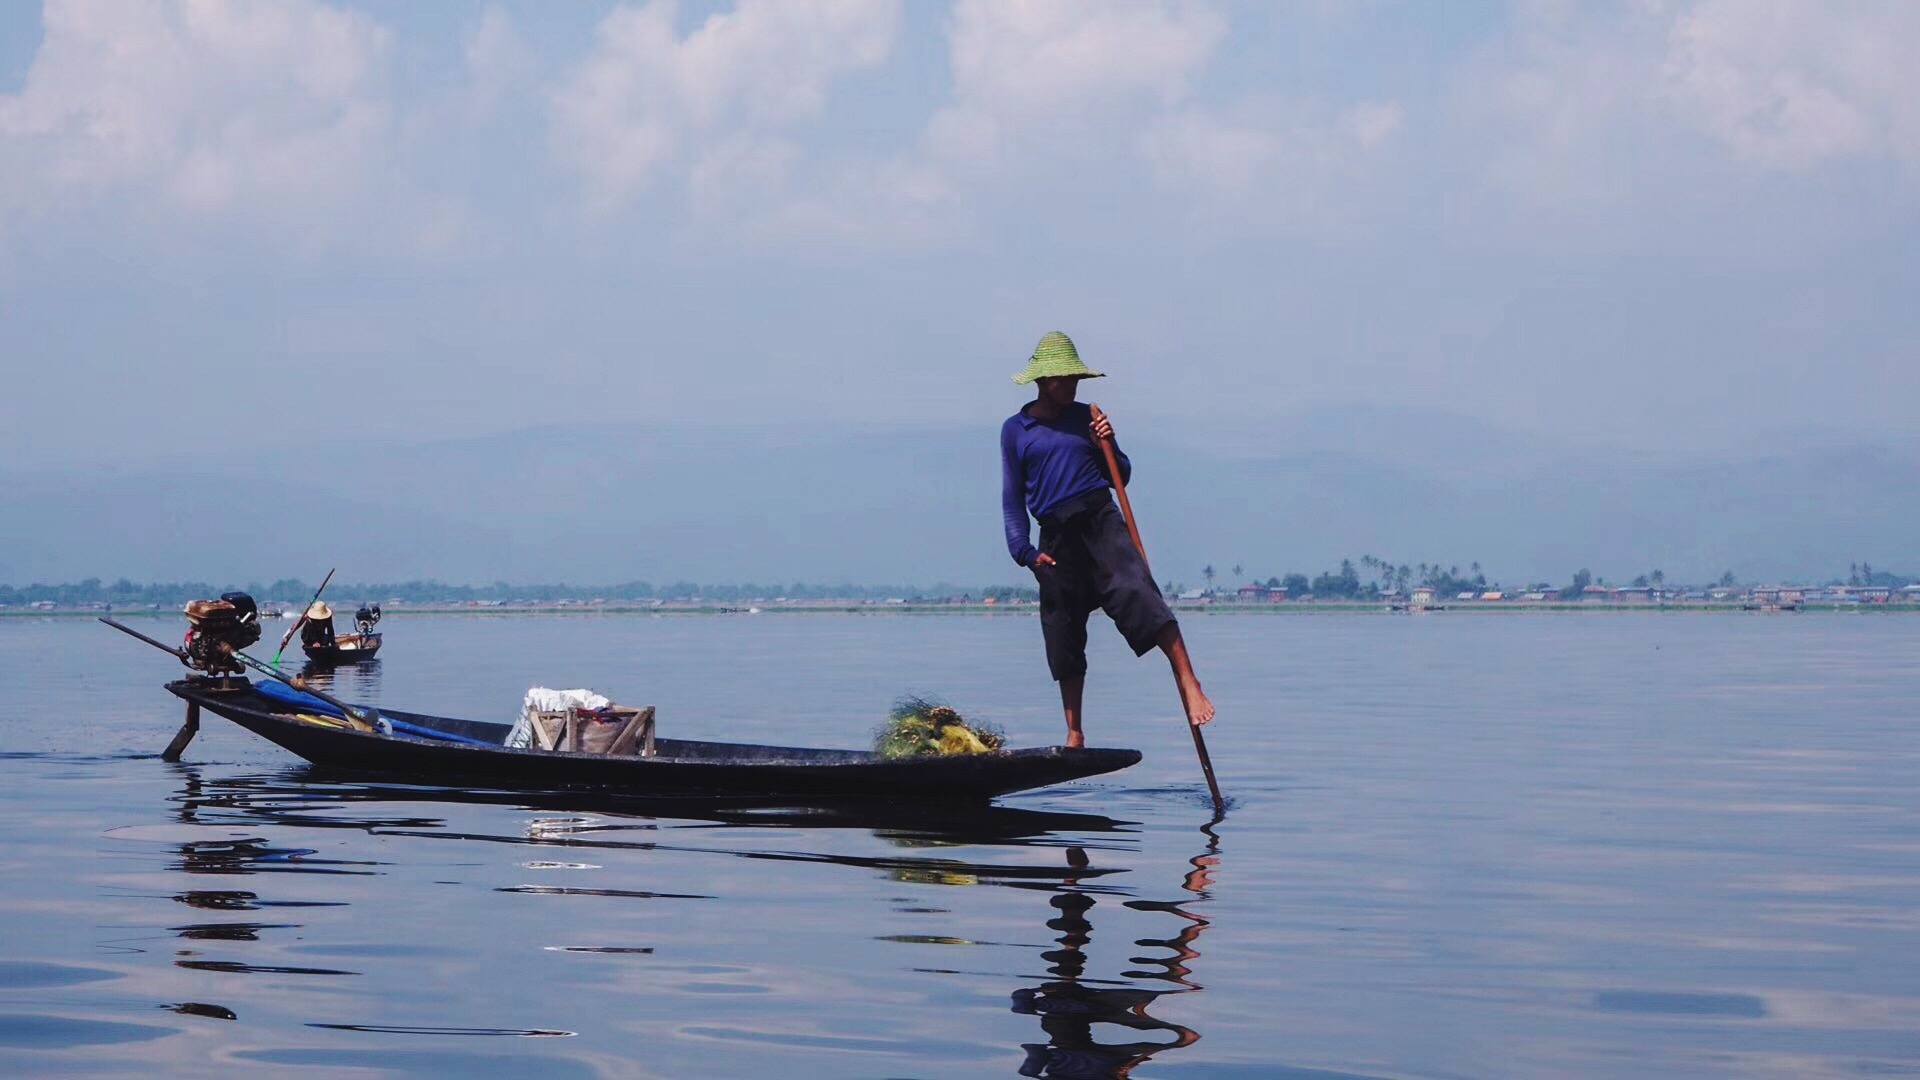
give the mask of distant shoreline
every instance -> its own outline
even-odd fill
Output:
[[[1768,609],[1727,602],[1457,602],[1417,611],[1393,610],[1384,602],[1294,601],[1279,603],[1172,603],[1173,610],[1181,616],[1258,617],[1363,614],[1423,617],[1446,615],[1514,615],[1561,613],[1600,615],[1729,613],[1763,615],[1920,613],[1920,603],[1835,603],[1803,604],[1791,609]],[[768,616],[817,614],[990,616],[1038,614],[1038,605],[1031,601],[1016,604],[844,602],[816,602],[741,606],[688,603],[598,605],[537,603],[473,606],[458,604],[388,605],[382,611],[387,618],[426,615],[582,617],[650,615],[659,616]],[[179,619],[182,613],[174,608],[76,608],[30,609],[0,609],[0,619],[98,617]],[[288,616],[264,620],[267,626],[295,620]]]

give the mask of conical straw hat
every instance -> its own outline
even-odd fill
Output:
[[[324,601],[315,601],[307,611],[307,618],[312,621],[317,621],[329,619],[334,615],[332,610]]]
[[[1091,369],[1081,361],[1073,342],[1066,334],[1052,330],[1042,337],[1025,369],[1012,377],[1016,384],[1029,384],[1042,377],[1074,376],[1085,378],[1104,377],[1103,373]]]

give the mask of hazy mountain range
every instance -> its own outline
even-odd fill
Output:
[[[452,582],[697,582],[1016,583],[1026,574],[1007,560],[999,527],[996,422],[968,430],[889,426],[831,430],[609,425],[551,426],[464,440],[346,445],[315,429],[210,433],[206,455],[195,460],[130,462],[53,472],[0,471],[0,583],[126,576],[137,580],[318,578],[331,566],[349,583],[431,578]],[[1446,413],[1366,407],[1323,411],[1236,431],[1140,422],[1120,434],[1137,467],[1133,497],[1158,577],[1194,585],[1209,562],[1228,580],[1236,563],[1251,577],[1314,572],[1366,553],[1404,563],[1481,564],[1491,580],[1564,582],[1581,566],[1618,582],[1658,567],[1673,581],[1705,581],[1731,569],[1743,580],[1828,579],[1860,558],[1894,571],[1920,566],[1920,447],[1781,435],[1772,447],[1711,455],[1561,444]]]

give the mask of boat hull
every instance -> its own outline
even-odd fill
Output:
[[[303,722],[284,712],[289,707],[259,694],[243,680],[230,680],[231,690],[188,679],[167,684],[166,690],[250,731],[319,766],[402,777],[413,783],[483,782],[494,786],[525,789],[592,788],[639,796],[976,801],[1116,771],[1137,763],[1143,755],[1134,749],[1043,747],[983,754],[886,759],[872,752],[657,739],[658,755],[648,758],[477,745],[357,731]],[[502,742],[510,726],[382,709],[383,717],[471,739]]]
[[[362,635],[345,635],[336,639],[332,646],[302,646],[306,657],[315,664],[328,665],[338,665],[355,663],[373,658],[378,652],[383,638],[377,633]]]

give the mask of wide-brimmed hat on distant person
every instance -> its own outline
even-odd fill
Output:
[[[1082,362],[1071,339],[1064,332],[1050,331],[1041,338],[1026,368],[1011,377],[1016,384],[1029,384],[1040,378],[1052,377],[1103,378],[1103,373],[1091,369]]]
[[[322,621],[332,618],[334,611],[323,601],[314,601],[307,611],[306,616],[310,621]]]

